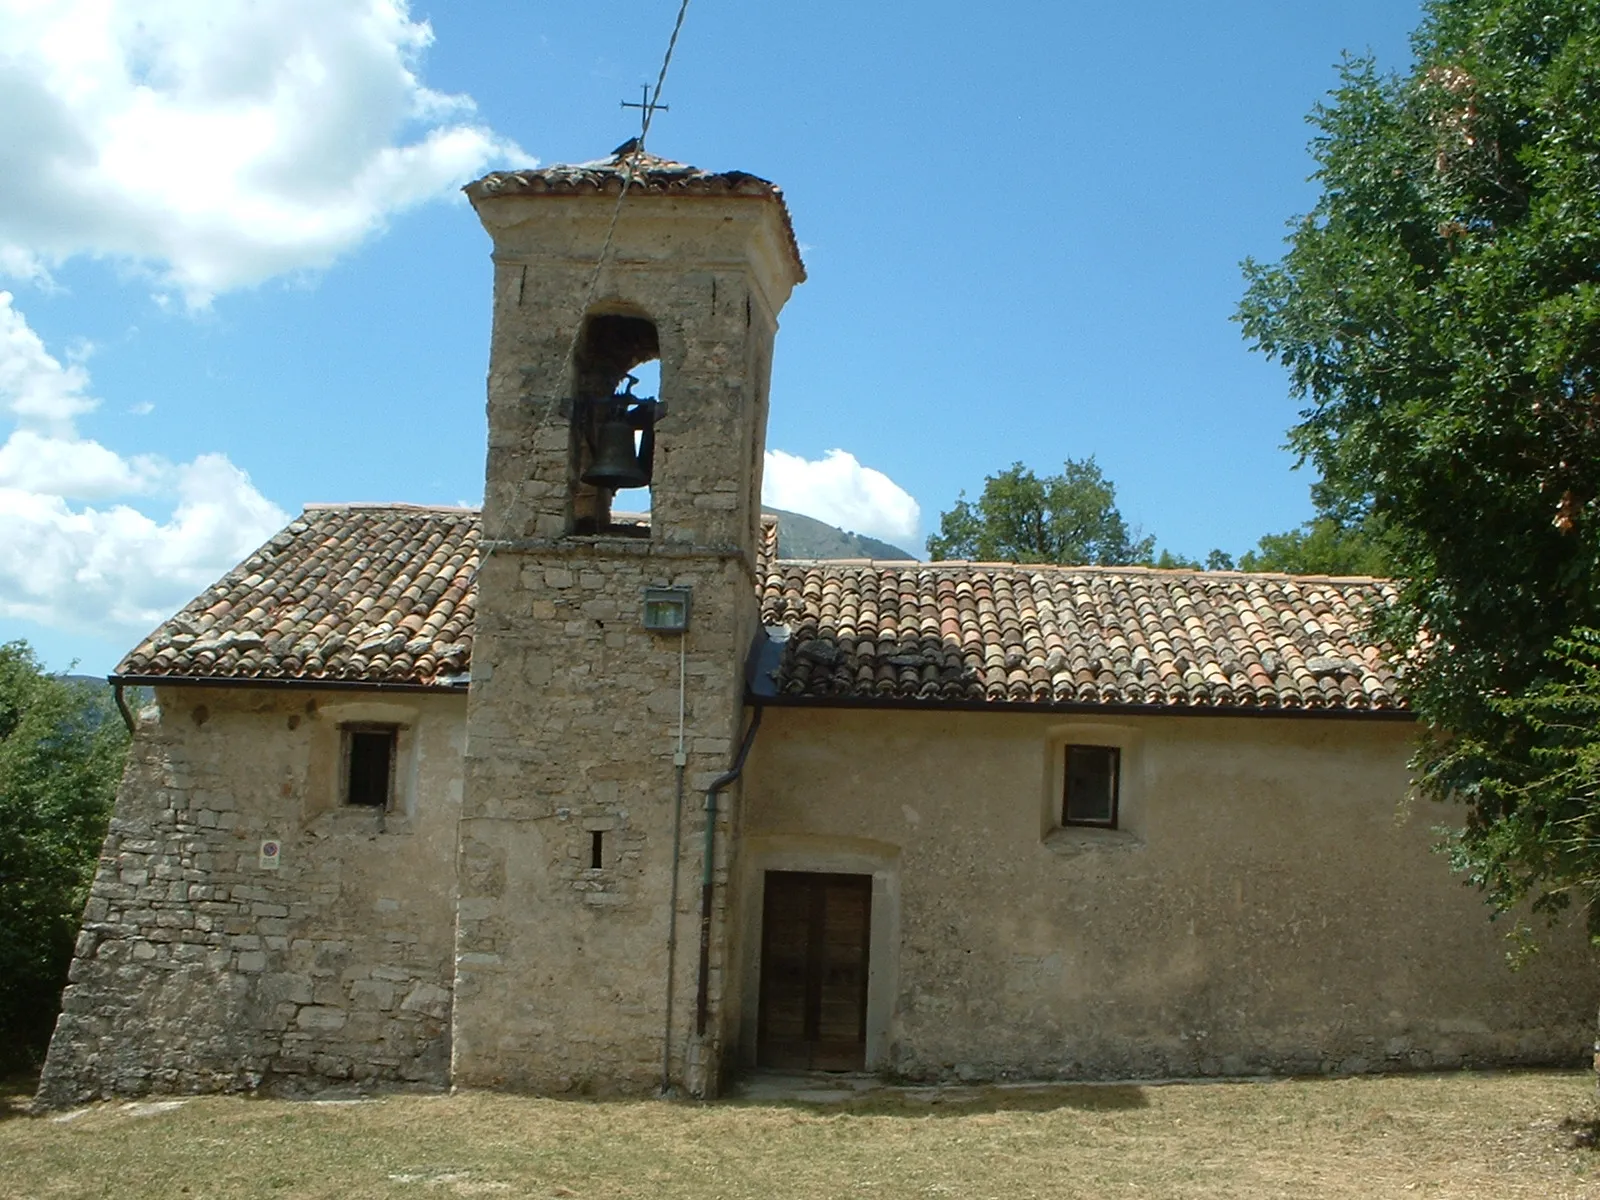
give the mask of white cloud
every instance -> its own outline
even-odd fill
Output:
[[[766,451],[762,493],[763,503],[807,515],[851,531],[902,543],[914,541],[920,528],[920,507],[913,497],[881,471],[862,466],[853,455],[841,449],[832,449],[820,460],[811,460],[779,450]]]
[[[170,478],[171,466],[155,456],[140,456],[128,459],[94,441],[44,435],[25,429],[17,429],[0,448],[0,487],[81,499],[100,499],[155,490]]]
[[[496,161],[529,163],[523,151],[474,120],[471,98],[441,94],[422,85],[415,70],[433,32],[399,0],[0,0],[0,274],[49,288],[51,268],[75,256],[105,257],[152,273],[163,305],[175,294],[197,306],[226,290],[329,264],[406,208],[443,196]],[[125,455],[79,433],[78,421],[98,407],[81,354],[52,355],[5,292],[0,292],[0,419],[0,508],[0,615],[120,638],[144,632],[214,580],[288,520],[242,471],[219,453],[176,464],[157,455]]]
[[[527,163],[526,153],[474,120],[471,98],[436,92],[422,85],[414,70],[433,33],[426,21],[412,21],[406,0],[52,0],[0,0],[0,113],[6,113],[0,147],[0,271],[37,279],[53,264],[79,254],[114,257],[155,268],[162,284],[201,304],[222,291],[298,270],[322,267],[380,228],[388,215],[445,194],[495,161]]]
[[[72,509],[63,497],[0,486],[0,617],[27,618],[49,626],[126,637],[146,632],[238,562],[288,520],[287,516],[254,488],[247,475],[220,455],[204,455],[173,469],[178,503],[169,519],[158,521],[128,506]]]
[[[125,638],[145,632],[230,568],[287,521],[287,515],[255,489],[246,474],[219,454],[202,455],[183,465],[150,454],[127,458],[76,433],[75,418],[96,408],[82,364],[64,365],[48,351],[5,292],[0,292],[0,413],[9,413],[18,423],[0,449],[0,618],[26,618],[54,627]],[[171,515],[158,519],[121,502],[105,507],[74,507],[71,501],[108,500],[135,494]]]
[[[88,373],[80,362],[65,366],[48,352],[19,310],[14,309],[12,293],[0,290],[0,411],[8,412],[24,425],[60,434],[70,432],[74,418],[92,410],[96,403],[87,396]]]

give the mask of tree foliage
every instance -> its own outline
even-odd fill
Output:
[[[1389,555],[1381,532],[1373,528],[1370,521],[1349,525],[1332,515],[1320,514],[1298,528],[1284,533],[1263,535],[1254,550],[1248,551],[1239,558],[1236,569],[1248,572],[1277,572],[1301,575],[1357,576],[1387,577],[1391,571]]]
[[[1574,811],[1593,808],[1562,755],[1573,732],[1545,719],[1580,686],[1584,627],[1600,627],[1600,23],[1600,0],[1429,0],[1413,43],[1415,65],[1407,76],[1383,76],[1366,59],[1346,62],[1340,87],[1312,114],[1320,200],[1294,229],[1280,263],[1246,263],[1248,288],[1239,312],[1247,338],[1287,367],[1295,393],[1307,403],[1291,443],[1318,468],[1331,503],[1354,524],[1372,522],[1403,592],[1381,625],[1406,667],[1405,689],[1432,736],[1414,762],[1419,782],[1436,797],[1457,796],[1472,806],[1455,858],[1502,909],[1531,894],[1547,907],[1595,897],[1595,855],[1564,842]],[[1546,786],[1569,791],[1575,810],[1545,806]]]
[[[0,644],[0,1061],[0,1067],[13,1066],[41,1053],[51,1031],[80,919],[106,827],[127,744],[126,729],[107,696],[90,686],[46,675],[24,642]]]
[[[1067,459],[1062,474],[1040,478],[1019,462],[987,479],[977,503],[966,501],[964,491],[953,509],[942,514],[940,532],[928,538],[927,548],[931,558],[998,562],[1124,565],[1147,560],[1155,546],[1153,537],[1135,538],[1115,505],[1115,486],[1106,479],[1092,456],[1081,460]]]
[[[1478,777],[1466,835],[1452,845],[1454,863],[1503,908],[1533,894],[1544,909],[1563,909],[1574,894],[1583,900],[1600,893],[1600,713],[1600,631],[1582,630],[1558,640],[1551,652],[1553,675],[1518,696],[1495,697],[1491,703],[1505,718],[1533,735],[1524,746],[1513,740],[1466,737],[1449,752],[1472,764]]]
[[[1318,515],[1297,530],[1262,536],[1256,548],[1236,558],[1220,549],[1212,549],[1203,561],[1163,549],[1156,555],[1154,536],[1134,537],[1115,504],[1115,489],[1092,458],[1066,461],[1062,475],[1040,478],[1020,463],[988,478],[976,504],[961,497],[953,508],[941,515],[941,531],[926,542],[931,559],[1084,565],[1143,565],[1164,569],[1384,576],[1389,572],[1388,550],[1381,529],[1371,515],[1345,519],[1323,500],[1320,487],[1312,489],[1318,501]]]

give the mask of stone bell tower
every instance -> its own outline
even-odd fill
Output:
[[[804,271],[779,189],[743,172],[715,174],[638,153],[596,163],[489,175],[465,189],[493,241],[494,313],[488,384],[489,445],[457,872],[459,888],[452,1054],[454,1082],[560,1092],[652,1091],[663,1078],[700,1095],[716,1090],[722,1041],[738,998],[725,994],[720,912],[714,921],[703,1034],[696,1023],[704,789],[727,768],[741,732],[744,663],[758,628],[755,576],[769,375],[777,315]],[[649,478],[649,524],[612,514],[613,491]],[[659,398],[632,395],[628,372],[659,358]],[[654,617],[686,609],[684,633],[645,627],[647,593]],[[669,938],[677,942],[669,1004]]]

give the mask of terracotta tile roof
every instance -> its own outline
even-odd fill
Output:
[[[1370,712],[1400,710],[1393,675],[1363,631],[1364,612],[1394,595],[1384,581],[1156,570],[950,563],[776,562],[777,521],[763,516],[758,556],[763,619],[789,635],[756,691],[784,702],[1021,705],[1116,705],[1174,710],[1281,709]],[[396,505],[314,506],[139,645],[116,669],[123,678],[459,686],[470,669],[479,525],[477,510]]]
[[[134,678],[301,681],[447,686],[464,681],[469,671],[475,614],[480,514],[476,509],[375,505],[315,505],[139,644],[118,666],[115,675]],[[764,577],[773,567],[777,543],[777,519],[763,513],[757,553],[757,573]],[[618,513],[618,522],[648,525],[647,515]]]
[[[1394,587],[1382,581],[1123,568],[955,564],[862,563],[782,563],[767,577],[761,596],[765,622],[789,630],[777,667],[756,685],[782,699],[821,701],[1154,706],[1169,709],[1243,709],[1379,711],[1401,709],[1392,672],[1364,630],[1364,612],[1394,597]]]
[[[476,510],[395,505],[314,506],[143,641],[116,668],[119,676],[378,683],[445,686],[469,669],[473,630],[479,515]]]
[[[618,192],[625,169],[632,172],[628,191],[662,195],[739,195],[776,201],[790,251],[802,282],[807,275],[781,188],[767,180],[743,171],[711,172],[647,153],[627,155],[631,142],[608,158],[579,164],[557,164],[537,169],[493,172],[464,186],[463,190],[473,203],[502,195],[550,195]]]
[[[759,538],[757,546],[757,554],[758,576],[765,578],[778,561],[778,517],[769,513],[760,513]]]

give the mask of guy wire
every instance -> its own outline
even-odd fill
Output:
[[[615,232],[627,193],[634,180],[637,166],[645,150],[645,143],[686,15],[689,0],[681,0],[652,94],[645,105],[640,137],[617,170],[621,184],[597,260],[591,272],[581,301],[564,361],[572,365],[582,335],[584,318],[595,295],[601,275],[612,251]],[[505,511],[502,527],[495,538],[480,537],[479,561],[470,578],[474,581],[487,560],[502,543],[527,481],[525,477],[519,480]],[[553,395],[548,401],[545,416],[546,421],[561,399]]]

